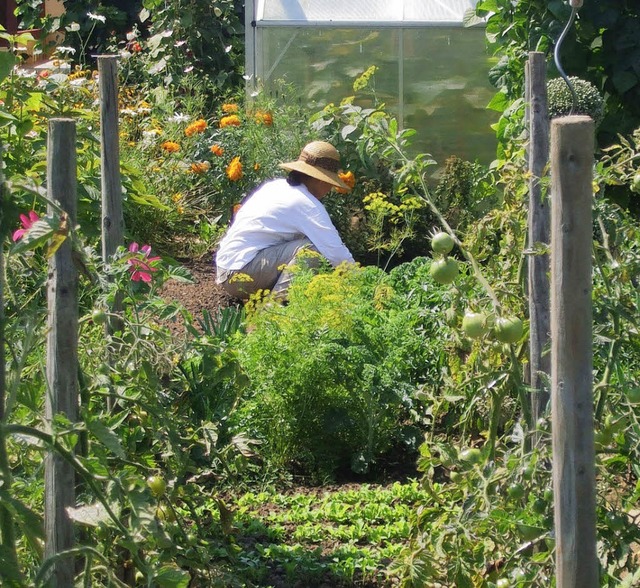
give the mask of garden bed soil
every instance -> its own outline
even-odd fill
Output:
[[[203,316],[203,311],[207,310],[215,316],[216,311],[237,303],[238,302],[227,294],[216,281],[216,274],[213,259],[213,254],[208,254],[198,259],[178,259],[179,263],[189,270],[193,277],[194,283],[187,283],[175,280],[169,280],[162,287],[161,295],[166,300],[180,303],[184,308],[190,312],[195,321]],[[173,331],[180,331],[182,326],[174,323],[171,327]]]

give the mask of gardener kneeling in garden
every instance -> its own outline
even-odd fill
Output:
[[[339,176],[339,155],[334,146],[322,141],[314,141],[304,147],[297,161],[279,164],[290,173],[286,179],[273,179],[261,185],[245,199],[222,240],[216,253],[217,281],[229,294],[244,300],[259,290],[271,290],[277,299],[284,299],[292,279],[291,267],[302,261],[309,267],[318,267],[319,257],[300,255],[305,251],[314,251],[325,257],[334,267],[343,262],[354,263],[354,259],[340,237],[321,201],[334,187],[349,189]]]

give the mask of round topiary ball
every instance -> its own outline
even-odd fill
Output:
[[[564,79],[560,78],[551,79],[547,82],[548,106],[550,118],[565,116],[570,114],[581,115],[588,115],[593,119],[596,125],[600,123],[604,114],[604,100],[597,88],[590,82],[574,76],[568,77],[577,95],[577,109],[572,113],[573,100],[571,92]]]

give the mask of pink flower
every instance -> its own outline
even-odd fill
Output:
[[[22,238],[28,231],[34,223],[40,219],[39,215],[35,211],[31,210],[28,215],[20,214],[20,218],[22,226],[22,228],[18,229],[14,232],[11,239],[15,242]]]
[[[129,267],[132,281],[150,283],[152,280],[152,273],[157,271],[157,268],[151,266],[152,263],[161,259],[159,256],[150,257],[151,248],[148,244],[141,247],[135,241],[129,245],[129,251],[135,255],[128,259]]]

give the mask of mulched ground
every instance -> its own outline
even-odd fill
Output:
[[[164,298],[181,303],[192,315],[196,319],[201,316],[204,309],[215,315],[216,310],[238,303],[215,282],[216,276],[213,261],[213,253],[206,255],[199,259],[179,259],[178,261],[192,273],[194,280],[193,284],[186,283],[170,280],[164,284],[161,293]],[[180,329],[180,325],[174,325],[172,329]]]

